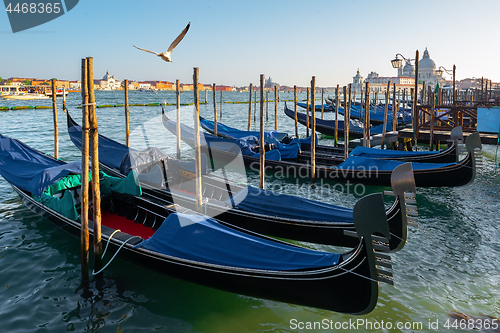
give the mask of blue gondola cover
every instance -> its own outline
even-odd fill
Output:
[[[340,257],[338,253],[321,252],[279,243],[247,234],[222,225],[213,219],[206,216],[174,213],[169,215],[152,237],[136,245],[135,248],[141,248],[180,258],[212,264],[243,268],[267,270],[289,270],[321,268],[338,264]]]
[[[313,221],[336,222],[346,222],[353,223],[353,213],[352,209],[346,208],[304,198],[294,195],[278,194],[271,191],[261,189],[256,187],[248,186],[247,190],[243,190],[233,195],[233,200],[229,199],[225,203],[232,206],[232,202],[239,202],[234,207],[241,210],[260,214],[285,218]]]
[[[30,192],[36,196],[40,196],[50,185],[58,181],[72,172],[77,173],[81,173],[81,162],[64,163],[64,162],[55,160],[38,152],[20,141],[6,137],[0,134],[0,174],[10,183],[22,189]]]

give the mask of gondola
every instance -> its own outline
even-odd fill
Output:
[[[404,162],[399,161],[375,159],[356,156],[350,156],[343,163],[336,165],[337,161],[332,162],[327,158],[316,158],[316,178],[352,184],[361,184],[379,186],[390,186],[390,176],[393,170]],[[417,187],[453,187],[466,185],[473,181],[475,176],[476,162],[481,157],[481,145],[479,133],[475,132],[466,138],[466,148],[468,152],[465,158],[455,163],[425,163],[411,162],[413,170],[415,181]],[[296,179],[297,177],[310,178],[310,168],[309,159],[303,155],[295,161],[266,160],[265,164],[266,172],[274,172],[284,176]],[[226,162],[232,161],[241,152],[236,152],[234,148],[237,142],[232,142],[228,150],[226,145],[229,139],[219,138],[207,133],[202,133],[202,145],[201,150],[208,155],[211,159]],[[188,126],[181,124],[181,139],[190,146],[194,148],[194,130]],[[242,155],[248,170],[258,172],[260,168],[260,162],[259,158]],[[176,135],[176,123],[172,121],[163,113],[163,124],[172,134]]]
[[[102,241],[108,243],[110,251],[115,251],[124,260],[178,279],[230,292],[350,314],[363,314],[372,311],[377,304],[379,280],[392,284],[390,256],[375,251],[380,245],[372,242],[386,242],[390,237],[385,215],[382,194],[372,194],[360,199],[354,208],[353,216],[360,243],[353,249],[345,253],[335,253],[315,251],[262,236],[242,229],[236,230],[208,217],[188,211],[180,212],[161,205],[155,205],[142,194],[118,193],[114,187],[107,192],[102,190]],[[41,154],[19,141],[0,135],[0,173],[11,185],[29,209],[46,218],[72,235],[79,237],[81,232],[79,216],[69,216],[55,205],[45,204],[51,201],[63,201],[79,214],[75,194],[81,185],[76,185],[75,177],[81,168],[81,162],[66,163]],[[154,223],[147,224],[143,217],[150,213]],[[140,189],[135,177],[131,177],[136,189]],[[67,183],[67,177],[72,177],[71,186]],[[59,197],[48,189],[58,190]],[[93,235],[92,222],[88,224]],[[122,216],[127,214],[131,219]]]
[[[331,136],[335,136],[335,120],[327,120],[316,118],[316,131],[325,135]],[[363,138],[363,123],[356,119],[351,119],[349,123],[349,138]],[[307,127],[307,116],[305,113],[297,112],[297,121],[303,125]],[[338,120],[338,136],[344,136],[344,120]],[[383,125],[379,125],[370,129],[371,134],[381,134],[383,130]],[[284,111],[287,116],[295,120],[295,111],[287,108],[286,102]],[[309,116],[309,128],[313,127],[312,126],[312,115]],[[392,129],[391,122],[387,126],[387,130],[389,133]]]
[[[323,112],[333,112],[334,110],[330,104],[326,104],[326,102],[323,106]],[[296,104],[301,107],[306,109],[308,108],[308,104],[306,103],[297,102]],[[322,110],[322,106],[321,104],[319,105],[315,105],[315,111],[317,112],[321,112]],[[309,110],[311,110],[311,104],[309,104]]]
[[[458,126],[450,131],[451,141],[451,145],[447,149],[438,151],[408,151],[386,150],[359,146],[350,151],[349,156],[360,156],[369,158],[394,160],[408,162],[431,163],[450,163],[459,161],[459,154],[458,149],[462,149],[463,143],[462,127]],[[336,147],[316,144],[316,153],[317,159],[326,156],[337,159],[340,163],[344,161],[344,149]],[[238,138],[245,135],[251,135],[258,136],[260,132],[252,131],[241,131],[218,122],[218,136],[231,139]],[[265,131],[265,138],[266,142],[273,142],[279,140],[285,141],[290,140],[287,133],[275,131]],[[208,132],[214,135],[214,122],[200,117],[200,126]],[[300,140],[301,148],[300,154],[310,156],[310,138]],[[332,128],[334,132],[335,124],[335,120],[327,120]],[[288,115],[295,112],[285,108],[285,113]],[[322,119],[317,119],[318,123]]]
[[[344,231],[353,232],[354,228],[351,209],[328,204],[291,195],[280,194],[236,183],[223,178],[205,174],[203,177],[204,197],[209,200],[205,203],[206,214],[231,224],[259,233],[278,237],[323,244],[353,247],[359,242]],[[139,174],[139,179],[148,179],[140,182],[144,192],[168,204],[175,203],[191,209],[196,207],[193,183],[188,177],[182,177],[183,172],[178,172],[175,168],[179,168],[179,163],[170,157],[157,152],[161,158],[144,167],[145,163],[135,169]],[[395,201],[386,214],[392,237],[389,243],[390,251],[398,251],[406,244],[408,224],[415,225],[417,221],[414,197],[416,190],[410,163],[399,167],[392,173],[391,180]],[[128,159],[131,152],[141,153],[99,134],[99,156],[102,169],[108,174],[116,177],[125,178],[128,168],[123,168],[124,164],[129,165]],[[82,129],[68,114],[68,132],[72,141],[81,150]],[[159,170],[153,180],[147,174],[154,174],[155,167]]]
[[[379,105],[375,108],[372,104],[370,107],[370,123],[373,125],[378,125],[383,124],[384,121],[385,107]],[[403,113],[402,108],[399,108],[397,116],[397,121],[399,125],[404,123],[409,124],[412,122],[412,116],[411,109],[405,109],[403,122]],[[361,119],[361,106],[359,102],[351,103],[351,107],[350,114],[351,118],[356,119]],[[393,115],[392,106],[389,106],[388,110],[387,119],[388,123],[392,124],[393,119]],[[345,111],[344,107],[339,106],[339,114],[344,115]],[[363,104],[363,116],[365,113],[365,108]]]

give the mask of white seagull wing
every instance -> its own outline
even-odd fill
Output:
[[[190,21],[187,26],[185,28],[171,44],[168,49],[166,53],[168,54],[172,52],[173,50],[180,42],[184,37],[188,31],[190,27]]]
[[[145,49],[137,47],[138,46],[133,45],[134,47],[140,50],[150,53],[157,55],[158,55],[158,53]]]

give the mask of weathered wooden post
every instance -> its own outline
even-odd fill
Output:
[[[181,121],[180,112],[180,83],[178,78],[176,81],[176,134],[177,132],[176,141],[176,155],[177,159],[181,159],[181,130],[180,125]]]
[[[269,91],[266,90],[266,121],[268,121],[268,106],[269,98],[268,94],[269,96]]]
[[[274,98],[275,114],[275,129],[276,131],[278,127],[277,122],[277,102],[278,104],[277,97],[277,87],[275,84],[274,89],[275,96]],[[263,94],[260,95],[263,96]]]
[[[88,66],[87,59],[82,59],[81,78],[82,111],[82,171],[81,194],[81,213],[80,217],[81,223],[81,275],[82,283],[87,284],[89,280],[88,272],[89,264],[89,215],[89,203],[88,199],[89,187],[89,127],[88,106],[89,102],[87,78]]]
[[[349,91],[348,102],[346,103],[347,107],[345,107],[344,116],[345,114],[344,125],[345,123],[344,140],[344,158],[347,159],[349,152],[349,136],[350,118],[351,102],[351,98],[352,84],[348,84]],[[346,90],[345,92],[346,87],[344,87],[344,96],[346,92]]]
[[[315,136],[316,138],[315,131],[316,127],[315,106],[315,76],[312,76],[311,85],[311,107],[312,113],[311,136],[311,184],[315,184],[316,168],[315,157],[316,147]]]
[[[419,52],[420,51],[416,50],[415,63],[415,72],[414,87],[415,95],[413,96],[412,111],[412,127],[414,138],[415,144],[417,143],[418,133],[417,126],[418,128],[418,119],[417,98],[418,85],[419,65]],[[403,110],[403,122],[404,120],[404,108]]]
[[[387,124],[388,120],[387,121],[388,115],[389,96],[390,92],[390,85],[391,83],[389,79],[387,86],[385,102],[384,115],[383,129],[381,143],[381,149],[385,149],[384,144],[386,133]]]
[[[52,85],[52,105],[53,113],[54,135],[54,156],[57,160],[58,156],[59,149],[58,138],[58,125],[57,104],[57,98],[56,96],[57,92],[56,83],[56,79],[52,79],[51,81]]]
[[[256,121],[256,91],[254,91],[254,121]],[[263,89],[263,87],[260,88]]]
[[[94,235],[93,239],[94,255],[94,272],[99,272],[102,267],[102,255],[101,232],[101,206],[100,183],[99,169],[98,146],[98,124],[96,114],[93,73],[93,58],[88,56],[88,79],[87,79],[89,95],[89,115],[90,131],[92,155],[91,156],[92,178],[93,206],[93,231]],[[95,275],[101,277],[102,273]]]
[[[259,147],[260,167],[260,180],[259,185],[261,189],[264,189],[265,183],[264,185],[265,173],[265,146],[264,133],[265,129],[264,114],[264,74],[261,74],[260,77],[260,143]]]
[[[193,76],[194,96],[194,100],[195,108],[193,116],[194,123],[195,155],[195,172],[196,178],[195,182],[196,198],[196,210],[202,214],[202,185],[201,162],[201,149],[199,123],[199,115],[200,117],[199,108],[198,83],[199,72],[199,68],[195,67]],[[215,87],[215,83],[214,86],[214,97],[216,92]]]
[[[426,82],[424,81],[422,82],[422,86],[421,103],[422,105],[426,105]]]
[[[405,124],[404,115],[405,117],[406,104],[407,106],[406,101],[407,98],[406,93],[406,89],[407,88],[403,89],[403,95],[402,100],[403,98],[402,115],[402,124],[403,128]]]
[[[222,113],[223,97],[223,90],[220,90],[220,119],[222,119]]]
[[[214,110],[214,135],[216,136],[218,135],[217,124],[217,111],[215,107]],[[215,95],[216,89],[215,91],[214,89],[214,97]],[[221,111],[221,119],[222,117],[222,109]],[[214,99],[214,105],[216,104]],[[221,103],[221,109],[222,107],[222,101]],[[222,95],[221,93],[221,97],[222,99]]]
[[[365,91],[366,89],[365,96],[365,130],[366,138],[365,145],[366,147],[370,147],[370,109],[369,88],[369,82],[365,82]]]
[[[130,146],[129,137],[129,100],[128,89],[129,91],[128,84],[128,79],[125,79],[124,85],[125,101],[125,126],[126,142],[126,146],[128,147]]]
[[[251,123],[252,105],[252,97],[253,85],[254,84],[250,83],[249,90],[249,104],[248,119],[248,123],[247,130],[250,131],[251,129]]]
[[[217,115],[217,108],[216,91],[216,85],[214,82],[212,88],[213,93],[213,97],[214,111],[214,119],[216,119]],[[216,125],[214,120],[214,132],[216,136],[217,134],[217,130]]]
[[[207,99],[208,91],[205,87],[205,100],[204,104],[206,105],[207,103]]]
[[[309,129],[310,125],[309,112],[309,99],[310,89],[311,88],[307,87],[307,100],[306,104],[307,108],[306,109],[307,113],[306,132],[306,137],[309,137]]]
[[[322,88],[321,91],[321,97],[322,95],[321,102],[322,103],[321,110],[321,119],[323,119],[324,107],[324,88]]]
[[[396,96],[396,85],[394,82],[393,87],[393,126],[392,131],[396,131],[397,127],[397,112],[398,110]]]
[[[298,126],[297,109],[297,87],[298,86],[294,85],[294,113],[295,131],[295,135],[298,139],[299,137],[298,130]]]
[[[65,87],[63,87],[63,112],[66,112],[67,111],[66,104],[66,94]]]
[[[430,133],[429,146],[431,151],[433,151],[433,145],[434,131],[435,113],[435,101],[434,94],[432,94],[431,111]]]
[[[335,147],[338,147],[338,129],[339,103],[340,103],[339,96],[339,84],[337,84],[336,91],[335,111],[335,126],[334,141]]]

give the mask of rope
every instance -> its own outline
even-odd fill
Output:
[[[78,105],[83,106],[96,106],[96,105],[95,101],[94,103],[82,104],[81,103]]]
[[[342,270],[346,272],[351,273],[358,276],[374,282],[379,282],[378,280],[374,279],[371,278],[360,274],[352,271],[353,270],[348,270],[342,267],[338,267]]]
[[[101,269],[97,272],[96,273],[93,269],[92,274],[93,276],[97,275],[104,271],[114,259],[117,255],[119,252],[127,242],[135,238],[139,238],[143,239],[139,236],[132,236],[125,241],[124,241],[107,264]],[[115,230],[110,236],[108,239],[108,244],[107,244],[102,256],[101,259],[103,258],[106,251],[108,247],[110,241],[112,237],[115,233],[121,231],[119,230]]]
[[[500,125],[499,123],[499,127],[498,136],[496,149],[495,158],[495,171],[498,167],[497,158],[498,153],[498,149],[500,141]]]

